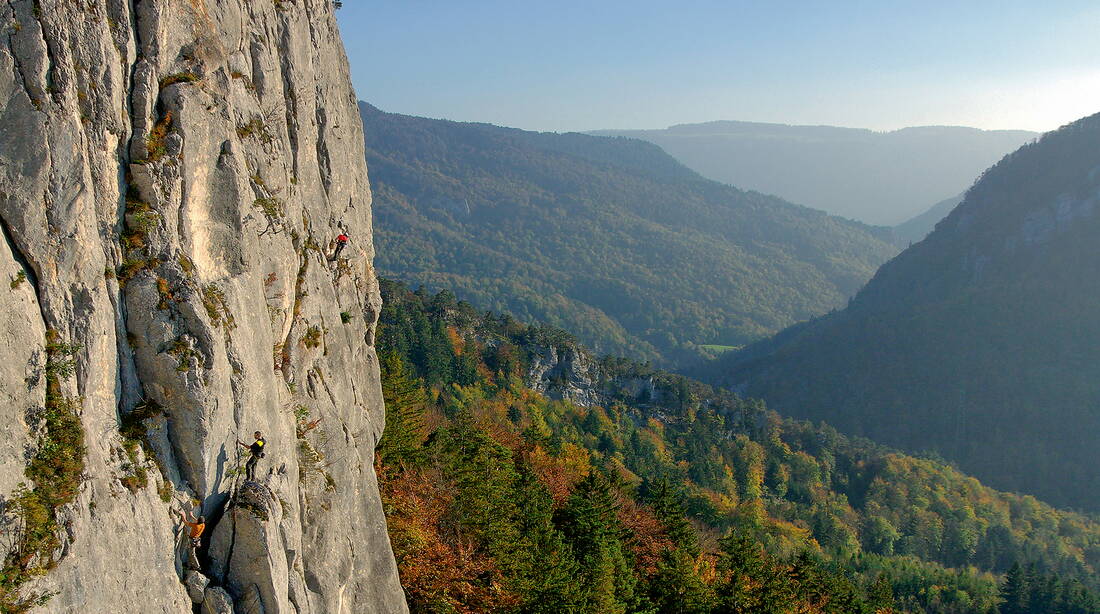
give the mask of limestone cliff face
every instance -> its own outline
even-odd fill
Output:
[[[651,403],[670,402],[666,397],[668,389],[658,384],[658,375],[647,367],[642,373],[613,373],[604,368],[588,349],[573,341],[565,344],[546,344],[534,343],[524,347],[530,360],[530,365],[525,376],[525,383],[529,388],[556,400],[564,400],[582,407],[601,405],[607,406],[624,397],[638,400],[647,404]],[[661,409],[654,404],[651,408],[655,415],[661,415]]]
[[[371,465],[384,416],[373,342],[379,296],[372,266],[371,211],[361,127],[330,0],[8,0],[0,10],[0,214],[5,238],[0,250],[0,290],[0,329],[7,353],[0,365],[0,491],[9,498],[44,440],[39,418],[50,381],[43,376],[47,330],[79,348],[72,373],[55,379],[65,397],[76,400],[86,448],[83,478],[76,498],[57,512],[62,541],[55,568],[22,586],[25,593],[55,593],[40,612],[188,612],[345,613],[406,611]],[[190,570],[171,512],[197,502],[209,522],[200,554],[201,577]],[[254,484],[240,477],[237,438],[248,441],[259,429],[269,444]],[[136,408],[147,435],[141,445],[128,447],[119,427]],[[343,231],[352,238],[349,247],[333,261],[334,238]]]
[[[526,377],[527,386],[554,399],[563,399],[580,406],[587,407],[600,403],[598,365],[590,353],[578,345],[563,346],[547,345],[536,345],[528,349],[531,356],[531,364]]]

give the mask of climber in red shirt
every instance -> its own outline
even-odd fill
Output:
[[[342,250],[346,247],[349,240],[348,234],[341,233],[336,240],[336,245],[332,260],[336,260],[339,256]]]

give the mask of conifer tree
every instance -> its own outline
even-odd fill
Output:
[[[1018,563],[1014,563],[1012,567],[1007,572],[1000,591],[1002,603],[1000,607],[1000,614],[1029,614],[1028,603],[1028,590],[1027,579],[1023,570]]]
[[[884,574],[880,574],[868,589],[868,600],[873,611],[892,611],[895,605],[895,601],[892,587],[888,577]]]
[[[721,550],[720,568],[728,577],[718,590],[719,605],[715,610],[715,614],[745,614],[756,611],[762,607],[760,589],[767,576],[773,574],[772,564],[768,555],[745,533],[730,533],[719,542]]]
[[[617,518],[618,504],[609,482],[599,471],[592,470],[577,486],[565,505],[556,516],[556,524],[560,527],[576,558],[580,570],[579,577],[585,593],[584,605],[577,612],[596,614],[622,614],[635,611],[638,601],[635,591],[636,580],[632,568],[628,563],[622,538],[624,531]]]
[[[663,554],[656,573],[647,580],[649,599],[660,614],[709,614],[715,604],[715,594],[700,578],[694,567],[694,559],[682,550],[666,550]]]
[[[497,442],[477,424],[469,409],[462,409],[447,428],[442,431],[436,441],[437,455],[441,469],[453,482],[455,489],[452,513],[459,527],[470,532],[498,561],[498,565],[506,569],[515,566],[514,558],[518,555],[514,547],[519,538],[515,524],[517,499],[514,489],[517,478],[511,451]]]
[[[570,549],[552,521],[553,501],[548,491],[525,462],[518,462],[517,467],[517,481],[515,491],[517,499],[515,521],[520,540],[514,547],[522,556],[518,562],[513,589],[524,597],[524,604],[517,609],[519,614],[548,614],[576,611],[583,599],[582,592],[576,582],[578,567]]]
[[[421,443],[421,434],[426,398],[423,388],[398,354],[392,351],[384,354],[381,359],[382,390],[386,411],[386,423],[384,432],[376,451],[383,464],[409,463],[414,464],[423,460],[423,453]]]
[[[652,480],[644,480],[641,489],[642,498],[652,507],[655,514],[662,524],[672,542],[679,549],[693,557],[698,555],[698,538],[695,530],[687,519],[682,500],[682,490],[674,488],[668,477],[662,476]]]

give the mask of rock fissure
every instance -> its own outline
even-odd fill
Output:
[[[221,522],[230,522],[231,526],[231,537],[224,565],[224,569],[228,572],[232,567],[233,556],[235,549],[237,535],[236,524],[233,514],[234,497],[237,493],[236,479],[234,479],[235,484],[226,503],[226,507],[222,517]],[[219,579],[220,583],[225,583],[227,579],[224,574]]]
[[[11,251],[16,261],[22,268],[26,275],[27,281],[34,292],[37,304],[41,306],[42,302],[39,288],[38,277],[32,265],[13,238],[9,224],[2,214],[0,216],[0,230],[8,247]],[[45,314],[39,312],[44,325],[46,322]]]
[[[6,33],[7,49],[11,50],[15,47],[14,40],[14,35],[21,30],[22,26],[19,22],[12,0],[6,0],[6,4],[10,15],[10,20],[6,25],[5,29]],[[25,81],[24,74],[17,57],[12,53],[13,63],[13,67],[18,75],[20,81]],[[24,85],[24,91],[26,91],[25,83]]]
[[[117,28],[117,19],[108,17],[108,24],[115,50],[121,58],[121,85],[127,93],[124,104],[119,108],[123,116],[119,119],[128,130],[121,130],[116,147],[118,203],[117,218],[113,227],[112,242],[116,244],[104,250],[105,259],[111,270],[118,269],[126,255],[121,238],[126,227],[127,197],[131,190],[136,188],[129,179],[130,173],[132,138],[136,134],[133,86],[140,56],[140,32],[135,18],[137,5],[141,0],[126,0],[116,3],[126,20],[126,29]],[[140,378],[129,338],[128,312],[123,289],[117,282],[110,288],[109,297],[116,315],[115,322],[116,347],[120,358],[119,379],[121,390],[118,407],[120,417],[132,413],[137,405],[149,397]],[[167,489],[175,487],[165,466],[174,466],[174,458],[156,458],[156,464]],[[127,47],[122,47],[121,34],[125,31]],[[111,0],[107,0],[106,13],[111,14]],[[128,42],[134,44],[134,52],[131,57]],[[169,428],[169,423],[165,423],[164,428]]]
[[[46,29],[40,0],[34,0],[34,8],[32,13],[38,26],[38,31],[41,37],[41,41],[45,48],[45,55],[46,63],[44,69],[44,73],[46,92],[55,104],[59,105],[63,104],[62,96],[63,92],[62,87],[69,84],[59,82],[57,67],[58,63],[56,58],[57,52],[56,45],[58,41],[53,37],[46,37]]]
[[[14,67],[18,75],[23,89],[28,98],[34,106],[39,107],[41,103],[38,93],[39,88],[34,87],[23,65],[18,53],[12,53]],[[9,0],[8,4],[12,11],[12,27],[9,31],[8,44],[10,50],[15,50],[19,45],[19,41],[16,40],[22,33],[24,26],[22,22],[18,11],[15,5]]]

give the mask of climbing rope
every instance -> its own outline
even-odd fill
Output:
[[[235,437],[232,445],[233,445],[235,452],[235,461],[233,471],[234,472],[233,479],[229,495],[231,501],[236,495],[240,482],[242,470],[241,461],[241,447],[239,444],[239,437]]]

